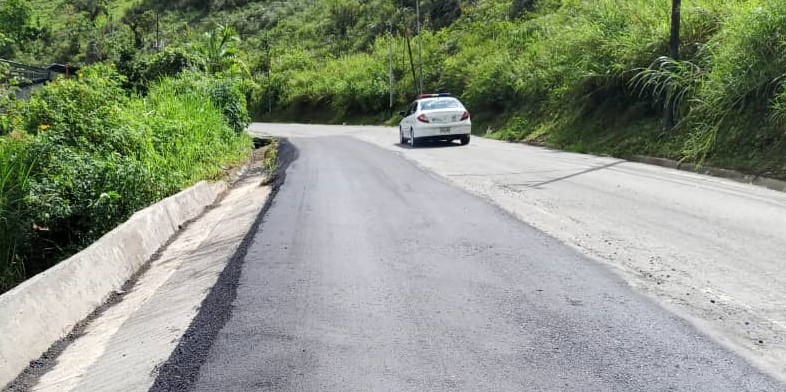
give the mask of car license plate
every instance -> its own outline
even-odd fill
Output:
[[[450,128],[448,127],[442,127],[438,129],[441,134],[446,134],[450,133]]]

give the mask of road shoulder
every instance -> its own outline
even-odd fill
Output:
[[[89,391],[102,390],[125,391],[147,391],[155,380],[159,367],[166,361],[199,310],[201,304],[225,267],[237,252],[240,244],[252,229],[271,192],[271,186],[260,185],[268,177],[260,171],[252,171],[242,178],[213,206],[199,218],[183,229],[169,245],[159,253],[126,291],[115,295],[104,308],[96,312],[93,318],[82,323],[65,339],[57,344],[56,356],[47,355],[32,364],[16,381],[7,387],[7,391]]]

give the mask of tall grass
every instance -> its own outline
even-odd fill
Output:
[[[639,92],[639,97],[651,99],[656,105],[662,106],[665,111],[671,111],[675,119],[683,117],[692,106],[694,97],[701,84],[703,69],[689,61],[680,61],[664,56],[657,58],[647,69],[642,70],[633,77],[630,82],[633,89]]]
[[[0,276],[0,293],[18,282],[25,276],[24,264],[18,254],[26,248],[24,232],[30,228],[26,226],[23,211],[23,198],[29,184],[30,167],[26,164],[27,160],[22,142],[15,140],[11,137],[0,139],[0,234]]]
[[[712,17],[706,17],[706,11],[693,13],[704,18],[704,26],[710,26],[703,43],[687,54],[693,57],[683,62],[661,57],[649,67],[638,74],[634,83],[637,88],[665,110],[674,110],[682,120],[679,129],[683,143],[681,153],[684,158],[701,162],[714,158],[727,162],[738,156],[736,164],[745,166],[744,158],[754,162],[766,155],[776,154],[784,145],[783,122],[783,78],[786,67],[786,44],[781,38],[786,24],[786,4],[778,1],[756,0],[744,2],[730,2]]]
[[[232,127],[245,128],[246,123],[240,122],[220,106],[220,99],[204,99],[211,96],[211,90],[224,89],[221,81],[212,82],[200,73],[188,73],[178,78],[164,79],[150,90],[147,96],[133,102],[126,114],[125,121],[143,130],[144,148],[138,152],[138,157],[159,180],[163,184],[168,184],[164,193],[170,193],[203,179],[217,179],[223,175],[227,166],[245,160],[249,155],[250,138],[246,133],[240,132]]]

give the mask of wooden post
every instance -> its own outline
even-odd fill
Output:
[[[391,23],[388,24],[389,42],[389,109],[389,116],[392,117],[393,116],[394,92],[394,86],[395,82],[394,73],[394,61],[393,42],[394,38],[393,33],[393,28]]]
[[[680,35],[681,13],[681,0],[672,0],[671,32],[669,51],[669,56],[673,59],[677,60],[679,56]]]
[[[669,56],[674,60],[679,60],[680,31],[681,15],[681,0],[672,0],[671,27],[671,31],[669,49]],[[675,124],[674,111],[677,108],[670,107],[666,107],[664,122],[664,127],[667,132],[673,129]]]

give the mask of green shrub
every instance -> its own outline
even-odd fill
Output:
[[[203,71],[207,68],[205,58],[197,52],[186,47],[177,46],[175,47],[168,47],[163,50],[149,54],[140,51],[136,56],[125,62],[121,62],[121,70],[127,77],[132,87],[145,91],[148,85],[156,82],[165,77],[173,77],[187,70],[196,71]]]
[[[138,148],[134,143],[133,133],[128,131],[118,115],[129,100],[121,86],[125,79],[108,66],[97,66],[83,70],[76,79],[65,79],[37,91],[26,105],[19,107],[23,130],[33,135],[38,135],[52,144],[64,145],[91,152],[112,151],[127,153]]]
[[[64,254],[70,254],[98,238],[126,219],[135,211],[146,206],[159,197],[155,180],[147,170],[143,163],[130,156],[124,156],[114,152],[92,153],[72,147],[54,144],[50,140],[38,138],[30,148],[31,153],[37,156],[28,194],[25,199],[25,207],[38,229],[34,231],[31,241],[36,253],[27,260],[32,272],[47,268],[52,260]]]
[[[238,133],[243,132],[250,123],[250,117],[248,111],[245,92],[242,89],[242,85],[240,80],[227,78],[213,82],[209,90],[211,100],[222,112],[229,126]]]

